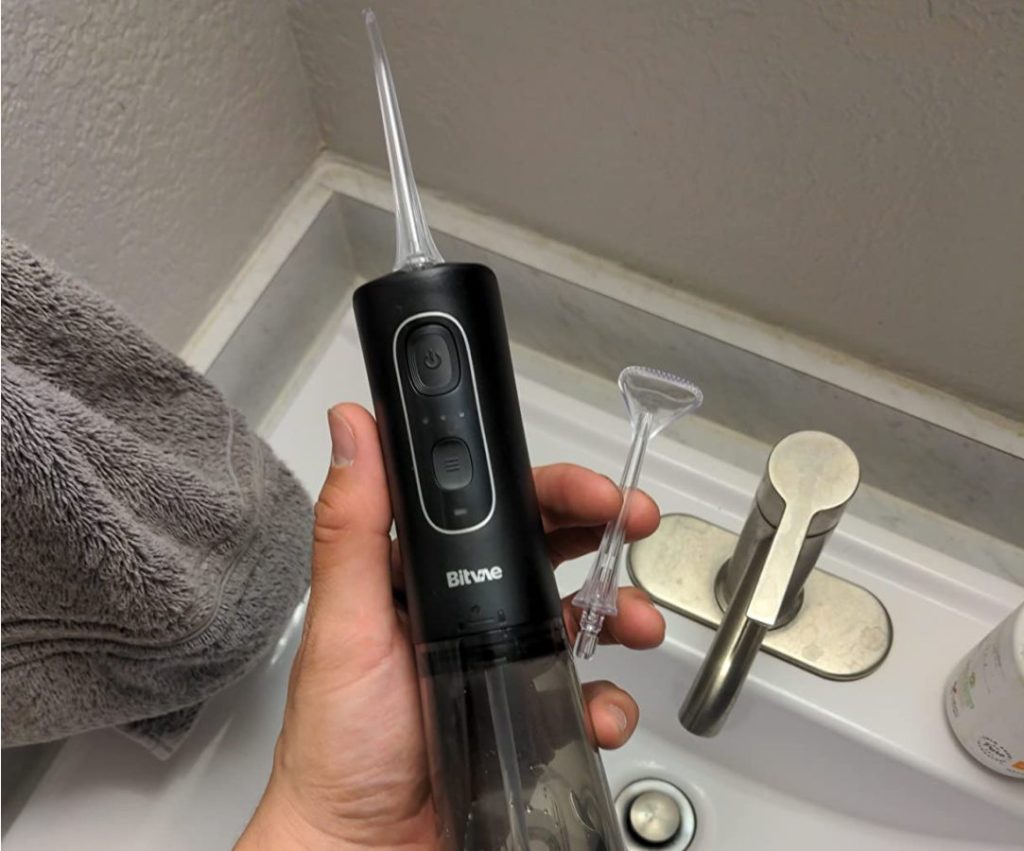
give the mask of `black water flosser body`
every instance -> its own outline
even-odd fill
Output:
[[[522,425],[498,286],[493,272],[479,264],[444,263],[427,228],[412,174],[390,71],[373,14],[367,17],[396,203],[397,254],[394,272],[361,286],[354,295],[354,307],[380,433],[405,574],[407,602],[419,673],[434,802],[445,849],[613,849],[621,847],[602,766],[586,734],[580,688],[568,650],[557,590],[547,553]]]

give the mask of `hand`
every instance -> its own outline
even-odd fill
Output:
[[[311,590],[302,640],[293,666],[285,715],[267,791],[236,849],[390,848],[411,851],[432,848],[436,835],[421,722],[417,675],[403,617],[396,609],[391,591],[398,568],[395,547],[389,536],[392,519],[383,462],[375,424],[369,413],[357,405],[338,405],[328,413],[333,452],[332,465],[316,506]],[[551,557],[555,564],[595,550],[606,524],[616,516],[622,500],[612,481],[584,468],[563,464],[535,469],[534,477]],[[601,748],[617,748],[626,742],[638,723],[638,708],[631,696],[611,683],[599,682],[583,686],[591,727]],[[634,648],[655,647],[664,639],[664,620],[641,590],[627,587],[619,592],[619,615],[606,620],[603,639]],[[659,513],[652,499],[642,495],[631,504],[627,533],[629,540],[648,535],[658,526]],[[564,600],[563,609],[571,640],[576,633],[577,611]]]

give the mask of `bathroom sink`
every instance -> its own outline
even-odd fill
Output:
[[[664,779],[683,791],[696,809],[697,829],[691,849],[968,849],[1018,847],[1024,842],[1024,783],[987,772],[962,751],[945,724],[941,698],[943,684],[954,663],[1024,598],[1023,588],[858,519],[855,499],[821,562],[825,569],[868,588],[884,602],[893,621],[895,638],[890,654],[878,670],[859,682],[831,682],[761,653],[721,734],[709,740],[687,734],[676,714],[713,634],[708,628],[667,611],[667,640],[660,649],[641,654],[605,646],[580,669],[583,679],[613,679],[632,691],[641,706],[641,728],[626,748],[604,755],[613,796],[634,780]],[[209,702],[189,740],[173,758],[162,763],[111,731],[73,738],[63,748],[4,837],[10,851],[33,849],[185,849],[230,847],[257,802],[267,776],[284,703],[288,669],[301,629],[301,607],[267,663]],[[324,412],[335,400],[368,400],[353,324],[348,316],[331,342],[306,368],[264,428],[269,440],[313,493],[319,488],[329,455]],[[520,380],[523,409],[534,464],[568,459],[614,475],[624,451],[628,428],[623,416],[594,409],[543,384]],[[642,482],[666,512],[690,513],[737,532],[756,484],[756,477],[691,448],[665,440],[650,455]],[[559,569],[559,584],[565,594],[577,588],[588,565],[582,560]]]
[[[612,679],[629,688],[641,704],[641,729],[627,747],[604,758],[613,794],[637,779],[656,778],[669,781],[686,795],[696,810],[697,830],[691,849],[894,849],[945,849],[1020,848],[1024,840],[1023,790],[1010,785],[1019,781],[994,779],[1004,794],[988,798],[987,781],[973,786],[956,776],[944,776],[909,753],[898,753],[894,744],[769,684],[771,670],[751,682],[721,735],[711,740],[685,734],[675,717],[678,704],[697,668],[696,659],[685,646],[673,640],[638,667],[628,651],[610,650],[585,675]],[[971,775],[977,770],[960,753],[949,750],[953,772]],[[922,724],[945,739],[939,703],[932,701],[933,713]],[[875,708],[887,714],[898,713],[898,706],[879,704]]]

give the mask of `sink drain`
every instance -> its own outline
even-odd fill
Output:
[[[692,804],[682,791],[664,780],[650,778],[631,783],[620,792],[615,801],[615,806],[622,828],[627,851],[646,851],[651,848],[663,851],[684,851],[692,842],[696,827],[696,817]]]

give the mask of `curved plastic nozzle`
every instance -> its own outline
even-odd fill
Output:
[[[387,149],[395,203],[396,245],[395,270],[421,268],[445,262],[434,242],[423,212],[411,165],[392,75],[375,14],[371,9],[364,9],[363,14],[372,49],[375,75]]]
[[[674,421],[699,407],[703,400],[702,391],[692,382],[665,372],[645,367],[633,366],[621,371],[618,382],[631,419],[633,439],[619,485],[622,496],[622,504],[617,519],[606,527],[594,564],[583,587],[573,599],[573,606],[583,609],[574,650],[577,658],[590,659],[594,654],[605,617],[617,614],[617,600],[619,564],[624,542],[626,521],[632,496],[635,492],[649,440]]]

